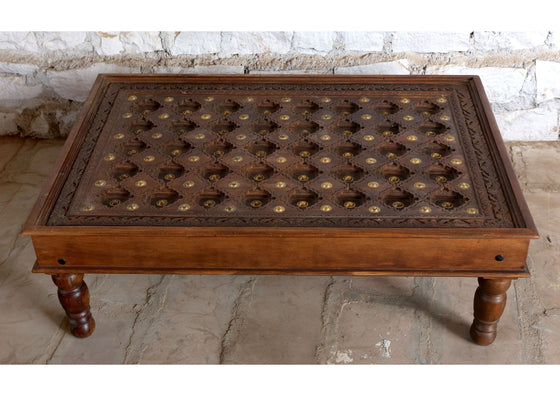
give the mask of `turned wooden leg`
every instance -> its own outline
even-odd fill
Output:
[[[478,344],[485,346],[489,345],[495,340],[497,333],[497,324],[505,308],[507,296],[506,293],[511,283],[511,279],[492,279],[478,278],[479,287],[477,289],[474,298],[474,320],[470,330],[470,334],[473,341]]]
[[[60,274],[51,276],[58,289],[58,298],[68,317],[71,328],[71,331],[74,336],[82,338],[87,337],[93,333],[95,326],[95,322],[90,312],[89,299],[89,291],[85,282],[83,282],[83,274]]]

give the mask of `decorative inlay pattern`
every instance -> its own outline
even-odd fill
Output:
[[[486,143],[485,130],[481,125],[468,86],[457,84],[323,84],[303,85],[290,83],[262,84],[255,80],[255,84],[149,83],[111,83],[104,92],[71,171],[49,217],[48,225],[129,225],[334,227],[513,227],[513,221],[498,173]]]

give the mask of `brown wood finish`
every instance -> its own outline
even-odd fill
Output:
[[[494,340],[499,308],[505,304],[505,291],[495,293],[505,281],[530,276],[525,263],[530,240],[538,236],[478,76],[318,76],[100,75],[26,224],[24,234],[31,235],[38,260],[32,271],[53,275],[67,297],[62,302],[78,335],[87,336],[93,331],[87,289],[80,273],[272,274],[398,276],[473,276],[485,278],[475,299],[474,341],[484,346]],[[286,189],[276,189],[277,182],[285,183]],[[236,162],[235,155],[250,162]],[[395,168],[401,177],[392,178]],[[307,173],[299,179],[301,168]]]
[[[89,291],[86,284],[83,280],[83,274],[58,274],[52,276],[53,281],[58,288],[58,298],[66,313],[71,327],[71,331],[73,335],[80,338],[84,338],[90,336],[93,332],[95,328],[95,322],[90,312],[89,295]]]
[[[511,279],[492,279],[478,278],[479,287],[477,288],[474,299],[474,320],[470,330],[471,337],[477,344],[485,346],[491,344],[495,339],[497,335],[497,324],[505,308],[507,296],[506,293],[511,284]]]

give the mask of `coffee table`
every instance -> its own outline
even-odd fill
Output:
[[[26,224],[24,234],[30,235],[38,258],[32,271],[52,275],[75,337],[87,337],[96,327],[90,311],[88,289],[83,280],[84,273],[234,274],[262,274],[478,277],[479,285],[474,298],[474,319],[470,333],[474,342],[484,346],[494,342],[498,321],[506,304],[506,292],[513,279],[530,276],[525,262],[530,241],[538,235],[513,171],[479,77],[475,76],[338,76],[100,75],[45,187]]]

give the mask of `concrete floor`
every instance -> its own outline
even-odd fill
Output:
[[[57,300],[56,289],[49,276],[30,273],[35,257],[30,238],[20,236],[22,227],[63,144],[60,140],[43,141],[15,138],[0,138],[0,363],[201,363],[336,363],[340,364],[475,363],[560,363],[560,233],[560,143],[509,143],[508,148],[542,238],[532,242],[528,263],[533,277],[515,281],[508,293],[508,303],[500,323],[498,339],[490,347],[479,347],[469,340],[468,329],[472,320],[472,300],[477,283],[475,278],[334,277],[250,276],[106,275],[87,274],[85,278],[90,290],[92,311],[97,323],[95,333],[87,339],[77,339],[70,334],[66,318]]]

